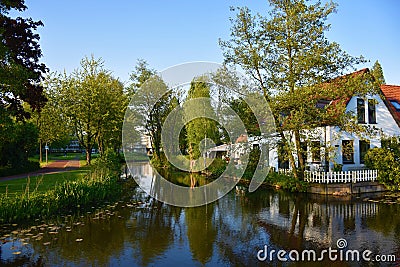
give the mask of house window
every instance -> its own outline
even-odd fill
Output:
[[[343,140],[342,143],[342,160],[343,164],[354,164],[354,151],[353,140]]]
[[[363,164],[365,163],[365,156],[370,147],[370,145],[369,141],[364,140],[360,140],[359,142],[360,158],[360,163]]]
[[[368,102],[368,119],[370,124],[375,124],[376,122],[376,111],[375,100],[373,99],[369,99]]]
[[[396,111],[400,111],[400,104],[395,100],[390,100],[390,103],[395,107]]]
[[[316,104],[316,108],[323,109],[327,107],[325,106],[327,106],[333,101],[329,100],[319,99],[321,100],[318,100]]]
[[[359,98],[357,100],[357,115],[358,123],[365,123],[365,101],[363,99]]]
[[[311,144],[311,149],[312,161],[315,162],[321,162],[321,146],[320,141],[312,141]]]

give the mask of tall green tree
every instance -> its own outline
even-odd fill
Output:
[[[33,112],[30,120],[35,124],[38,130],[39,156],[39,161],[42,162],[42,151],[44,145],[57,145],[64,147],[68,142],[73,134],[72,130],[68,122],[68,120],[62,112],[62,107],[60,103],[60,98],[57,92],[57,87],[60,86],[59,82],[59,78],[56,73],[50,73],[45,78],[43,82],[43,86],[45,90],[44,94],[47,99],[46,103],[40,111],[36,110]]]
[[[201,155],[201,151],[200,142],[206,138],[211,139],[216,144],[220,144],[220,137],[216,121],[206,117],[215,117],[214,110],[211,105],[210,96],[210,86],[205,77],[197,77],[199,78],[194,78],[191,84],[186,101],[193,100],[197,98],[207,98],[209,101],[203,101],[197,105],[190,105],[189,108],[184,106],[184,114],[189,118],[197,116],[197,118],[190,121],[186,124],[187,143],[190,157],[192,159],[198,159]]]
[[[145,60],[139,59],[135,67],[130,76],[131,83],[127,89],[127,93],[131,97],[135,95],[131,103],[135,107],[136,111],[133,117],[140,118],[138,121],[142,121],[142,128],[145,130],[140,133],[140,135],[149,135],[153,152],[153,160],[163,164],[165,159],[163,149],[168,149],[172,152],[170,147],[163,147],[161,136],[163,123],[164,123],[167,117],[173,109],[179,106],[179,101],[176,93],[172,92],[163,81],[161,77],[156,74],[156,70],[152,69]],[[167,142],[167,146],[172,144]],[[178,120],[179,116],[175,119]]]
[[[127,104],[127,99],[123,91],[123,85],[117,79],[113,78],[109,71],[104,68],[104,61],[100,59],[96,59],[92,56],[91,58],[86,57],[81,60],[81,68],[76,70],[70,75],[64,74],[60,81],[60,85],[57,93],[59,97],[62,108],[63,116],[67,118],[81,146],[85,148],[86,152],[86,161],[89,165],[91,161],[92,149],[97,143],[102,153],[109,145],[112,148],[117,148],[121,142],[120,138],[122,129],[123,118]]]
[[[22,103],[27,102],[33,110],[41,108],[46,101],[40,81],[43,75],[47,70],[44,64],[39,62],[42,53],[39,44],[39,35],[35,32],[38,27],[44,24],[40,21],[34,21],[30,18],[21,18],[23,17],[11,18],[9,15],[10,11],[25,11],[27,8],[23,0],[0,1],[0,100],[0,108],[20,120],[29,117],[30,113],[23,108]]]
[[[310,119],[312,113],[306,109],[316,102],[316,98],[310,98],[313,92],[318,91],[321,99],[325,93],[330,96],[334,95],[339,82],[332,86],[326,81],[331,81],[336,77],[341,76],[355,65],[364,61],[362,57],[352,57],[342,50],[338,44],[327,39],[325,32],[329,30],[330,25],[326,23],[328,16],[336,11],[337,6],[334,2],[309,4],[304,0],[268,0],[271,9],[267,16],[253,15],[248,8],[238,8],[237,18],[232,19],[231,39],[227,41],[220,40],[220,45],[223,49],[226,63],[240,66],[257,82],[262,93],[271,106],[275,119],[279,123],[277,128],[285,147],[288,151],[289,161],[295,177],[302,179],[305,167],[305,160],[301,146],[303,130],[315,125],[308,125],[307,122],[318,121],[318,117]],[[341,89],[347,90],[346,95],[351,93],[362,94],[368,89],[359,80],[352,82],[353,76],[349,76],[345,81],[341,82]],[[343,111],[338,118],[338,122],[346,121],[342,116],[346,116]],[[343,110],[344,103],[341,105],[338,109]],[[307,98],[298,98],[307,94]],[[336,97],[340,90],[336,90]],[[325,82],[326,86],[320,86]],[[307,116],[307,121],[303,118]]]
[[[252,111],[248,105],[243,99],[239,98],[237,99],[232,99],[230,103],[230,106],[240,118],[242,120],[247,131],[247,134],[251,136],[255,135],[259,136],[261,134],[257,119]]]
[[[385,80],[382,67],[378,60],[377,59],[373,66],[371,71],[374,78],[378,86],[385,84]]]
[[[141,133],[150,136],[150,138],[153,150],[153,159],[156,160],[163,161],[161,133],[163,124],[169,113],[175,106],[176,99],[163,81],[160,76],[154,75],[148,79],[141,85],[140,90],[135,95],[131,103],[135,108],[135,116],[142,122],[141,125],[145,131]]]
[[[0,152],[0,166],[8,166],[14,169],[24,167],[28,164],[28,156],[37,142],[37,129],[32,123],[26,121],[30,116],[31,110],[25,108],[28,106],[35,111],[40,111],[46,101],[41,84],[42,76],[47,70],[46,66],[39,62],[42,53],[39,44],[39,35],[35,32],[39,26],[43,26],[42,22],[38,21],[34,21],[30,18],[26,18],[18,17],[14,18],[10,16],[10,12],[20,12],[28,9],[23,0],[10,0],[8,1],[0,1]]]
[[[150,68],[149,65],[146,60],[142,59],[138,59],[134,69],[131,73],[129,78],[131,82],[131,83],[127,88],[127,94],[131,97],[146,81],[154,75],[157,74],[155,70]]]

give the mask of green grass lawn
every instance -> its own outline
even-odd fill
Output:
[[[39,192],[43,192],[49,189],[52,189],[57,184],[63,183],[65,181],[71,181],[76,180],[81,177],[88,173],[89,169],[90,168],[84,167],[76,170],[65,172],[58,173],[54,174],[48,174],[30,177],[31,178],[23,178],[5,181],[0,181],[0,194],[5,194],[7,190],[8,194],[18,193],[23,193],[27,189],[27,185],[29,182],[29,192],[32,192],[36,190]]]
[[[64,153],[49,153],[48,156],[48,161],[61,160],[71,160],[76,158],[83,159],[85,158],[85,154],[79,153],[67,153],[65,156]],[[38,154],[29,158],[30,160],[35,161],[39,161],[39,154]],[[43,156],[43,161],[45,161],[45,155],[43,152],[42,158]]]

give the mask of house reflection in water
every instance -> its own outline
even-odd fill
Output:
[[[288,249],[294,249],[315,248],[326,249],[330,247],[336,248],[336,243],[338,239],[343,238],[347,240],[349,249],[356,249],[363,250],[368,249],[372,251],[395,251],[397,247],[395,243],[391,242],[381,242],[387,238],[387,234],[378,223],[381,221],[387,209],[381,212],[382,204],[366,201],[359,200],[355,201],[345,201],[325,198],[322,202],[321,198],[313,200],[305,195],[294,197],[282,194],[270,195],[270,205],[264,208],[258,212],[259,225],[270,235],[270,241],[279,248]],[[372,248],[370,244],[374,244]]]
[[[130,163],[129,165],[129,169],[131,176],[135,178],[136,181],[140,181],[140,183],[143,190],[144,188],[146,192],[150,192],[151,187],[152,189],[152,184],[154,180],[154,174],[155,176],[153,169],[150,164],[136,163]]]

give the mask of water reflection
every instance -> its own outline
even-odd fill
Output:
[[[218,201],[208,205],[195,208],[182,208],[167,205],[154,200],[137,188],[126,201],[109,204],[88,214],[77,214],[58,218],[50,222],[42,222],[27,226],[1,226],[0,266],[19,266],[23,265],[40,266],[189,266],[196,265],[219,266],[264,266],[272,263],[257,261],[256,252],[267,245],[273,249],[283,249],[287,250],[311,248],[317,250],[325,249],[330,246],[336,248],[336,239],[345,238],[350,249],[368,249],[376,253],[400,255],[400,231],[399,204],[387,205],[363,200],[362,198],[344,201],[333,198],[287,193],[262,188],[251,194],[237,194],[233,191]],[[170,174],[169,178],[190,187],[195,179],[197,186],[207,182],[204,177]],[[150,177],[151,167],[138,165],[135,174]],[[360,263],[326,262],[334,266],[359,266]],[[297,266],[319,266],[318,264],[302,263]],[[282,266],[275,261],[272,265]],[[285,265],[297,265],[292,262]]]
[[[217,231],[213,221],[213,215],[214,211],[213,204],[210,205],[193,208],[186,209],[185,214],[185,221],[187,228],[187,236],[190,249],[192,253],[193,258],[203,264],[207,263],[212,257],[213,253],[213,247],[216,239]]]

